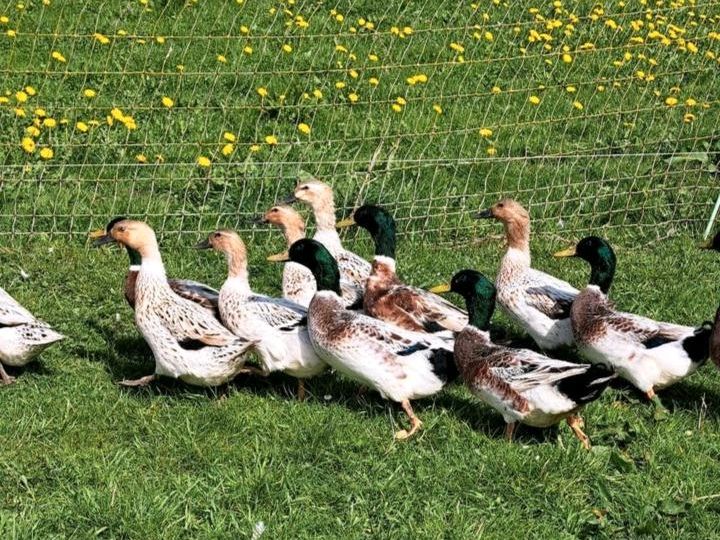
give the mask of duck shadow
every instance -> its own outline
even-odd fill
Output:
[[[704,416],[715,418],[720,418],[720,395],[714,390],[693,381],[685,380],[666,389],[659,392],[659,396],[664,405],[672,410],[678,410],[693,413],[697,413],[702,410]]]
[[[17,381],[26,376],[48,377],[56,375],[56,373],[53,369],[49,368],[43,360],[43,356],[40,355],[24,366],[11,366],[3,364],[3,366],[8,375],[17,379]]]

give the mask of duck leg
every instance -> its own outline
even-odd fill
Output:
[[[410,431],[405,430],[401,430],[395,433],[395,440],[404,440],[409,438],[413,436],[421,427],[422,423],[416,415],[415,415],[409,400],[403,400],[401,404],[403,409],[408,417],[410,421],[411,427]]]
[[[646,394],[647,398],[653,403],[655,408],[653,417],[654,416],[655,420],[663,420],[667,418],[669,414],[668,410],[664,406],[661,401],[659,397],[655,394],[654,389],[651,388]]]
[[[515,430],[517,426],[517,422],[506,423],[505,433],[505,437],[508,442],[512,442]]]
[[[571,415],[566,419],[567,423],[572,430],[574,434],[580,441],[582,445],[586,450],[590,450],[590,441],[587,435],[583,431],[584,423],[583,419],[579,416],[575,415]]]
[[[13,377],[7,374],[1,362],[0,365],[0,386],[10,385],[11,384],[15,382],[15,377]]]
[[[156,374],[145,376],[138,379],[132,380],[123,380],[118,382],[119,385],[126,387],[143,387],[148,385],[156,380]]]
[[[305,400],[305,389],[304,380],[301,378],[299,378],[298,381],[297,395],[297,399],[301,402]]]

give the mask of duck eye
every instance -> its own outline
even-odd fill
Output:
[[[219,238],[221,237],[221,233],[220,232],[216,232],[215,234],[214,232],[214,236],[215,238]]]
[[[502,208],[504,207],[504,203],[498,203],[498,208]]]
[[[276,207],[272,209],[271,212],[275,213],[279,212],[279,209]]]
[[[305,185],[300,188],[302,190],[308,190],[309,188],[309,186]]]
[[[118,226],[118,231],[121,232],[125,232],[125,230],[126,230],[124,226],[120,226],[119,228]]]

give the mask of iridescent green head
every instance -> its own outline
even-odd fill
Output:
[[[461,295],[465,300],[469,317],[469,323],[474,326],[482,330],[488,330],[491,318],[494,311],[496,299],[496,289],[493,283],[481,273],[470,269],[466,269],[458,272],[453,276],[449,290]]]
[[[598,286],[607,295],[613,280],[616,267],[616,257],[612,248],[606,240],[596,236],[588,236],[579,241],[575,247],[556,253],[555,257],[577,257],[581,258],[589,263],[591,267],[591,273],[589,284]]]
[[[295,242],[289,249],[289,259],[305,266],[312,272],[315,278],[318,291],[326,290],[334,292],[339,295],[341,294],[340,287],[340,276],[338,267],[336,261],[327,249],[323,245],[316,241],[311,239],[302,239]]]

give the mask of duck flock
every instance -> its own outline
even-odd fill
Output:
[[[348,219],[336,224],[333,192],[329,185],[313,180],[300,184],[286,202],[272,208],[257,221],[281,228],[289,250],[267,259],[285,262],[282,283],[283,299],[254,293],[249,282],[246,246],[236,232],[217,230],[195,247],[225,254],[229,275],[219,291],[198,282],[167,277],[154,231],[144,222],[115,217],[105,229],[91,234],[95,246],[116,243],[126,247],[131,263],[125,279],[124,296],[135,313],[136,325],[151,348],[155,361],[155,372],[136,380],[121,380],[123,386],[145,386],[164,375],[197,386],[219,386],[242,374],[265,376],[279,370],[298,379],[298,400],[305,396],[304,381],[330,369],[402,405],[410,426],[394,434],[397,439],[408,439],[423,425],[412,409],[411,401],[436,394],[459,377],[470,391],[503,415],[510,440],[518,423],[544,428],[565,420],[585,448],[590,446],[579,411],[583,405],[598,398],[616,376],[625,379],[648,397],[659,419],[667,413],[656,393],[696,371],[710,357],[720,366],[720,309],[714,320],[694,327],[656,321],[639,315],[618,311],[608,297],[616,266],[615,254],[607,241],[595,236],[584,237],[576,246],[554,254],[558,257],[579,257],[591,265],[588,287],[579,291],[566,282],[532,268],[530,254],[530,216],[514,199],[504,199],[475,217],[495,219],[504,225],[508,246],[494,284],[481,273],[471,269],[458,271],[448,284],[425,290],[403,283],[396,275],[396,232],[393,217],[379,205],[361,205]],[[3,366],[23,366],[63,336],[34,316],[0,288],[0,383],[13,383]],[[488,331],[496,303],[533,338],[542,353],[494,341]],[[367,229],[375,244],[372,264],[342,247],[337,229],[354,225]],[[312,207],[317,228],[313,239],[305,238],[304,220],[290,205],[298,200]],[[561,350],[574,351],[588,363],[574,363],[547,356]],[[464,298],[466,311],[459,308],[438,294],[453,292]],[[720,252],[720,233],[706,247]]]

